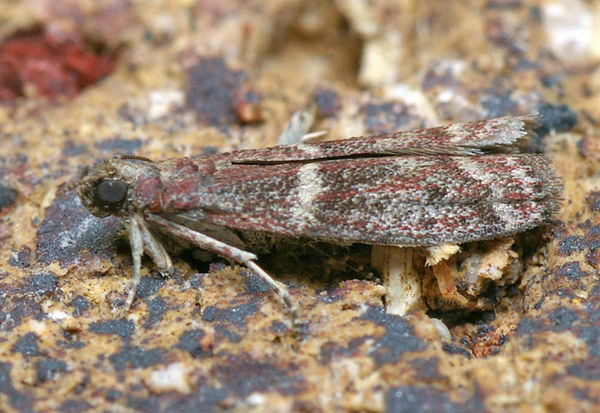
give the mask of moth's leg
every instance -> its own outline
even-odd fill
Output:
[[[150,256],[162,276],[170,276],[173,272],[173,265],[170,256],[162,245],[153,235],[148,229],[142,217],[138,215],[135,215],[131,218],[134,219],[140,229],[145,252]]]
[[[156,225],[163,231],[177,238],[185,239],[203,249],[205,249],[243,265],[251,269],[274,289],[280,298],[289,309],[296,324],[297,320],[297,307],[293,302],[289,293],[285,286],[275,280],[254,262],[257,258],[255,254],[234,247],[186,227],[152,214],[148,214],[146,219]]]
[[[277,145],[281,145],[312,142],[312,141],[327,134],[326,131],[309,132],[313,125],[315,120],[316,107],[314,106],[306,110],[300,110],[295,112],[292,116],[286,127],[278,139]]]
[[[144,245],[142,232],[136,219],[133,216],[129,221],[129,238],[133,261],[134,273],[132,280],[131,278],[127,298],[123,310],[128,310],[131,306],[133,302],[137,288],[141,278],[141,258],[144,252]]]

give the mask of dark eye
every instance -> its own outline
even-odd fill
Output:
[[[120,180],[108,180],[104,179],[98,184],[96,188],[96,193],[98,200],[106,204],[110,205],[114,205],[124,202],[127,192],[127,185]]]

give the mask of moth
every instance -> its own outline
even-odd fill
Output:
[[[117,156],[88,168],[76,185],[81,203],[98,218],[114,215],[128,220],[134,272],[125,307],[131,306],[140,277],[141,258],[145,251],[163,275],[173,272],[172,262],[156,233],[172,237],[217,254],[249,268],[268,283],[294,314],[296,309],[288,290],[257,265],[257,255],[273,238],[288,237],[339,243],[358,243],[407,247],[455,244],[513,235],[547,222],[559,208],[561,187],[550,160],[541,154],[523,153],[520,143],[529,136],[537,116],[508,117],[319,143],[301,143],[204,156],[197,156],[156,161],[134,156]]]

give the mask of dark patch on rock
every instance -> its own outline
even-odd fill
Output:
[[[600,225],[595,225],[590,228],[586,234],[586,238],[587,246],[589,249],[585,256],[587,262],[596,269],[600,268]]]
[[[600,362],[597,358],[589,359],[567,366],[566,370],[569,375],[582,378],[582,379],[596,381],[600,380]]]
[[[80,399],[68,399],[62,403],[58,410],[61,412],[70,413],[78,413],[88,411],[93,407],[87,401]]]
[[[66,157],[75,157],[80,156],[88,152],[87,145],[83,144],[76,143],[68,139],[62,147],[61,154]]]
[[[541,117],[539,124],[535,129],[535,133],[540,137],[547,135],[551,131],[560,132],[564,132],[568,131],[576,125],[578,121],[578,117],[576,112],[566,105],[556,105],[549,103],[542,103],[537,109]]]
[[[584,237],[576,235],[571,235],[560,241],[558,251],[559,254],[564,256],[569,255],[572,253],[582,251],[585,247],[585,241]]]
[[[335,117],[341,108],[341,101],[339,96],[334,90],[319,87],[316,91],[314,97],[317,107],[317,112],[320,117],[324,118],[328,118]]]
[[[201,289],[203,286],[203,279],[205,275],[206,274],[196,273],[191,276],[188,279],[192,288],[197,289]]]
[[[442,350],[449,354],[456,354],[461,355],[468,358],[472,358],[473,357],[470,351],[466,349],[465,348],[451,343],[446,342],[442,343]]]
[[[12,353],[20,353],[27,357],[34,357],[40,354],[38,343],[39,338],[36,334],[29,332],[19,338],[11,348]]]
[[[325,290],[326,294],[319,294],[316,298],[318,302],[327,304],[331,304],[344,299],[345,295],[344,296],[345,290],[336,286],[330,286],[332,287]]]
[[[12,205],[16,202],[17,196],[17,191],[5,185],[4,183],[0,182],[0,209],[8,207]]]
[[[578,316],[572,309],[565,307],[558,307],[552,311],[549,315],[549,319],[551,323],[551,330],[555,332],[560,332],[568,330],[572,328],[574,322],[578,321]]]
[[[202,342],[206,334],[203,329],[197,329],[195,330],[187,331],[181,334],[179,338],[178,342],[175,347],[187,352],[195,358],[203,358],[212,356],[212,345],[208,346]]]
[[[545,330],[545,329],[541,321],[526,317],[523,317],[519,322],[516,328],[516,333],[517,337],[521,336],[525,334],[532,334],[540,332]]]
[[[67,371],[67,365],[63,360],[54,359],[48,358],[50,359],[39,360],[35,365],[38,382],[43,382],[49,380],[54,380],[54,379],[58,373]]]
[[[537,310],[539,310],[545,302],[546,300],[546,296],[542,296],[534,305],[533,308]]]
[[[50,272],[46,273],[39,273],[27,278],[27,285],[25,288],[25,292],[29,292],[37,296],[42,296],[50,294],[56,290],[58,281],[58,277],[53,273]]]
[[[492,10],[497,9],[512,9],[522,7],[522,0],[487,0],[485,3],[485,7]]]
[[[3,309],[0,313],[0,329],[4,331],[12,331],[17,325],[21,324],[22,320],[28,317],[39,319],[42,314],[41,306],[36,297],[30,297],[22,295],[20,291],[13,291],[13,295],[10,296],[9,301],[5,304]],[[10,292],[11,288],[4,288],[6,285],[0,285],[0,289],[6,294]]]
[[[589,322],[593,324],[600,324],[599,322],[600,320],[600,308],[595,308],[597,309],[591,309],[587,311],[589,315]]]
[[[583,270],[582,272],[579,262],[575,261],[570,261],[556,268],[556,274],[561,277],[565,277],[574,280],[579,280],[586,274]]]
[[[391,387],[387,392],[385,396],[385,411],[388,413],[424,413],[434,412],[457,413],[481,412],[486,410],[483,400],[476,394],[470,399],[463,403],[458,403],[451,401],[445,393],[438,389],[431,387],[409,386]]]
[[[160,348],[146,349],[143,347],[124,345],[119,352],[111,355],[108,358],[115,370],[120,371],[129,368],[145,368],[162,362],[163,356],[163,352]]]
[[[205,155],[215,155],[219,153],[220,151],[218,147],[214,146],[207,146],[202,148],[202,153]]]
[[[136,298],[143,299],[149,297],[153,295],[160,290],[160,289],[165,283],[165,277],[155,277],[143,276],[141,279],[136,291]]]
[[[592,212],[599,212],[600,210],[600,191],[591,191],[586,198],[585,201]]]
[[[79,349],[83,348],[87,345],[77,337],[79,335],[67,330],[63,330],[63,336],[67,340],[61,341],[57,341],[57,344],[61,347],[69,349]]]
[[[229,394],[227,387],[222,387],[216,388],[204,385],[197,388],[193,393],[185,395],[177,393],[172,393],[165,397],[165,395],[150,395],[144,398],[136,397],[130,394],[126,394],[127,400],[127,407],[135,411],[148,412],[164,412],[175,413],[204,412],[211,413],[224,410],[220,404]]]
[[[402,354],[406,352],[417,351],[425,349],[425,343],[414,333],[413,329],[407,321],[396,315],[386,313],[384,307],[375,307],[371,306],[360,319],[368,320],[378,325],[385,327],[386,331],[384,335],[374,343],[369,352],[374,358],[377,364],[394,363],[400,360]]]
[[[504,116],[510,113],[513,113],[517,103],[511,98],[511,91],[500,92],[493,89],[489,89],[483,93],[479,103],[486,109],[489,118],[494,118]]]
[[[349,358],[356,354],[358,349],[365,341],[372,337],[366,336],[356,338],[350,341],[347,346],[343,346],[338,343],[332,341],[328,341],[323,344],[320,349],[319,361],[323,364],[327,365],[335,358]]]
[[[81,262],[82,250],[88,250],[91,254],[106,257],[113,254],[116,250],[114,241],[122,230],[122,224],[119,219],[112,217],[101,219],[90,214],[81,204],[73,190],[57,197],[53,203],[46,209],[44,218],[37,233],[36,240],[36,252],[37,258],[43,265],[56,261],[65,266]]]
[[[359,111],[365,115],[364,125],[367,131],[373,134],[385,134],[395,132],[410,125],[414,120],[408,105],[400,102],[387,102],[379,104],[371,103],[363,105]]]
[[[213,322],[216,320],[217,312],[217,308],[214,306],[208,306],[203,310],[201,319],[204,321],[209,322]]]
[[[100,321],[91,323],[89,327],[90,331],[99,334],[116,335],[124,339],[129,339],[133,333],[135,329],[135,325],[132,320],[120,319],[112,319],[114,320]]]
[[[587,345],[589,354],[599,360],[600,360],[600,326],[589,326],[581,329],[578,334],[578,337],[584,341]]]
[[[474,334],[467,337],[463,337],[460,342],[469,346],[472,354],[475,358],[484,357],[497,354],[500,352],[500,347],[508,341],[508,336],[504,334],[499,334],[493,326],[484,324],[477,327]]]
[[[30,396],[16,390],[13,384],[10,373],[12,366],[12,364],[8,362],[0,362],[0,393],[5,394],[8,398],[12,407],[17,411],[33,411],[32,406],[32,401]]]
[[[95,144],[95,147],[100,150],[113,154],[134,154],[138,152],[141,147],[143,143],[140,139],[133,139],[115,138],[107,139],[100,141]]]
[[[586,243],[589,248],[595,248],[600,247],[600,225],[594,225],[589,228],[585,236]]]
[[[417,380],[429,382],[430,381],[437,381],[443,378],[440,374],[438,369],[439,361],[438,357],[429,357],[431,358],[418,359],[414,359],[409,362],[416,372],[415,377]]]
[[[204,57],[199,59],[197,63],[190,68],[188,74],[188,88],[186,92],[186,106],[194,110],[198,121],[204,123],[215,126],[225,126],[233,124],[239,120],[235,109],[239,95],[242,91],[246,76],[244,72],[230,70],[221,57]]]
[[[551,222],[550,228],[552,236],[556,239],[558,239],[566,237],[570,235],[569,229],[567,227],[565,222],[557,219],[556,219]]]
[[[256,301],[251,301],[251,302],[228,308],[217,308],[214,306],[206,306],[202,315],[202,320],[209,322],[218,321],[223,321],[231,323],[237,326],[241,326],[245,325],[245,318],[254,314],[258,309],[258,305]]]
[[[73,316],[77,317],[83,315],[89,308],[89,302],[86,298],[81,295],[77,295],[72,301],[67,304],[72,307],[73,307]]]
[[[242,338],[242,336],[231,330],[222,325],[217,325],[215,328],[216,337],[217,341],[219,341],[223,339],[225,339],[232,343],[237,343],[241,342]]]
[[[19,268],[25,268],[29,267],[31,259],[31,250],[28,246],[24,246],[17,254],[9,258],[8,262],[13,266]]]
[[[444,88],[456,89],[459,83],[454,73],[454,70],[447,66],[442,66],[438,64],[433,64],[428,67],[421,83],[421,87],[425,92],[437,86],[440,86]]]
[[[110,402],[112,402],[116,401],[122,397],[123,395],[124,394],[120,391],[113,389],[108,389],[106,392],[106,400]]]
[[[562,86],[564,82],[564,77],[559,75],[553,74],[549,74],[541,77],[541,82],[544,87],[549,88],[562,88]]]
[[[298,393],[302,390],[301,386],[302,380],[300,376],[296,374],[297,366],[290,364],[286,366],[282,366],[263,361],[253,359],[250,355],[242,355],[229,357],[225,362],[212,368],[210,372],[211,377],[221,383],[224,383],[228,393],[233,393],[237,398],[242,399],[254,392],[266,393],[271,392],[277,392],[283,395],[293,395]]]
[[[163,316],[167,309],[167,306],[165,302],[162,297],[155,297],[155,298],[147,300],[146,303],[148,311],[148,316],[143,326],[145,329],[149,329],[153,327],[153,325],[162,320]]]
[[[573,390],[573,397],[579,400],[589,400],[598,403],[598,399],[593,397],[590,393],[590,389],[589,388],[585,388],[581,389],[577,388]]]
[[[476,336],[482,337],[487,335],[495,330],[494,327],[491,326],[487,324],[480,324],[482,325],[478,325],[475,331]]]
[[[254,295],[265,293],[270,289],[269,285],[260,277],[254,275],[246,274],[245,281],[246,287],[246,291],[251,294]]]
[[[282,334],[288,331],[289,329],[288,325],[278,320],[274,320],[271,324],[269,328],[270,331],[277,334]]]

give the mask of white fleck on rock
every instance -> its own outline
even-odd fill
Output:
[[[193,390],[189,379],[189,368],[182,363],[179,362],[170,364],[160,369],[153,371],[148,378],[144,379],[144,382],[151,391],[158,394],[170,391],[176,391],[180,393],[187,394]]]
[[[592,44],[594,37],[594,17],[584,2],[577,0],[559,0],[555,1],[547,2],[543,8],[543,18],[544,28],[548,38],[550,49],[558,58],[567,63],[575,63],[589,59]]]

